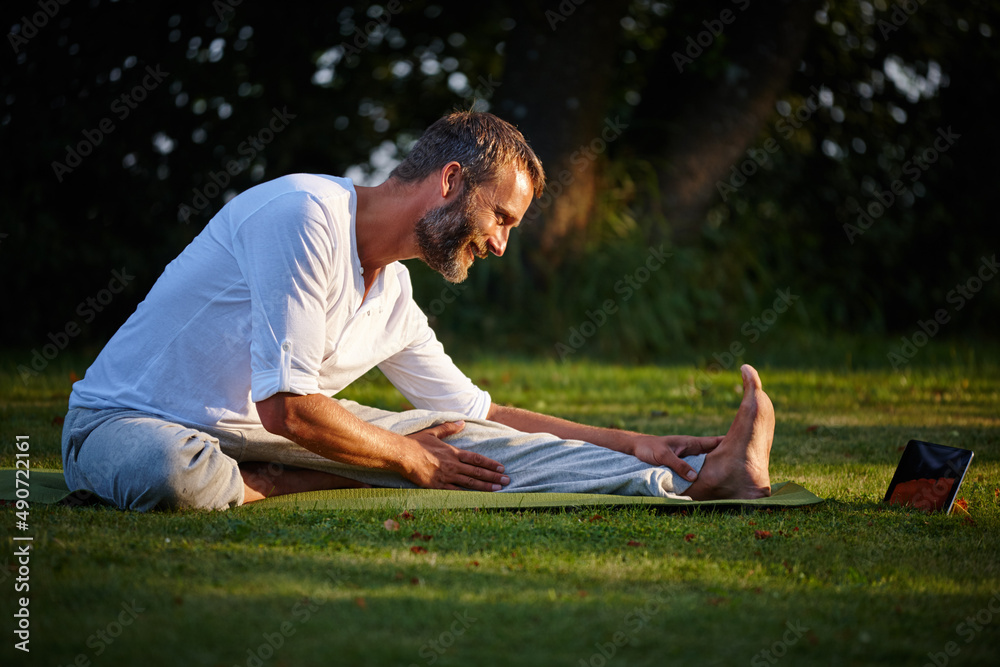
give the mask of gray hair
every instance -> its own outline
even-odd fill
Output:
[[[521,133],[513,125],[488,112],[458,111],[447,115],[438,120],[427,129],[404,160],[391,172],[390,177],[407,183],[418,182],[438,171],[453,160],[461,164],[463,177],[468,181],[470,188],[498,181],[504,171],[513,167],[523,169],[531,180],[535,197],[540,197],[544,189],[545,177],[542,164]]]

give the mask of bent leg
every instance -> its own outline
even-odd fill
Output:
[[[174,508],[225,509],[242,503],[244,488],[237,462],[222,452],[217,439],[200,430],[173,423],[151,414],[127,409],[99,410],[75,409],[68,412],[64,426],[62,447],[64,472],[68,486],[73,490],[85,489],[120,508],[141,511]]]

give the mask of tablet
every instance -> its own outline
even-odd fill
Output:
[[[912,507],[929,512],[939,511],[950,512],[959,489],[973,457],[973,451],[915,440],[909,440],[890,483],[883,502]]]

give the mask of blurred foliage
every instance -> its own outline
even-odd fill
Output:
[[[1000,281],[989,281],[959,312],[948,293],[971,278],[1000,245],[990,197],[995,169],[999,10],[995,2],[932,3],[879,1],[831,3],[818,12],[801,65],[750,150],[764,162],[742,184],[720,189],[695,242],[675,247],[657,199],[657,159],[628,129],[599,156],[602,188],[580,251],[565,259],[556,281],[540,293],[520,263],[517,234],[505,258],[477,263],[467,284],[453,289],[417,262],[410,262],[418,295],[443,337],[472,346],[542,351],[552,355],[610,298],[617,308],[573,354],[605,353],[652,360],[678,345],[721,345],[748,340],[742,328],[771,305],[779,288],[801,297],[775,327],[804,328],[821,337],[839,331],[910,334],[941,307],[950,312],[947,336],[988,332],[1000,302]],[[504,92],[506,43],[519,28],[506,4],[409,1],[380,5],[354,1],[321,8],[303,3],[102,1],[61,4],[50,19],[36,2],[7,3],[4,10],[10,32],[0,72],[0,149],[4,155],[0,204],[0,276],[7,290],[4,342],[40,346],[72,322],[89,341],[105,339],[125,320],[165,266],[202,228],[225,200],[256,183],[291,172],[346,174],[378,180],[430,122],[452,108],[486,108]],[[722,3],[633,1],[616,34],[616,74],[605,112],[628,124],[645,94],[669,79],[652,65],[658,52],[699,34]],[[740,78],[741,52],[722,35],[684,71],[690,86]],[[844,229],[900,178],[906,189],[853,243]],[[637,271],[660,244],[673,255],[625,300],[615,284]],[[948,127],[961,136],[913,183],[906,169]],[[136,277],[89,318],[81,315],[121,269]],[[55,174],[71,148],[81,152],[90,151],[70,173]],[[277,114],[289,120],[277,133],[262,132]],[[553,1],[535,13],[540,22],[563,5]]]

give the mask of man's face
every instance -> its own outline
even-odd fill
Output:
[[[496,184],[485,184],[471,189],[465,182],[461,191],[452,202],[431,210],[416,223],[416,236],[422,259],[433,269],[443,275],[450,282],[459,283],[465,280],[475,257],[485,258],[490,251],[499,256],[503,254],[511,229],[517,226],[530,204],[533,194],[530,181],[520,170],[515,170]]]
[[[465,280],[471,262],[468,258],[470,249],[479,256],[485,256],[485,235],[475,226],[475,191],[466,186],[463,190],[452,202],[431,210],[416,223],[417,242],[423,259],[431,268],[440,273],[450,282],[459,283]]]

